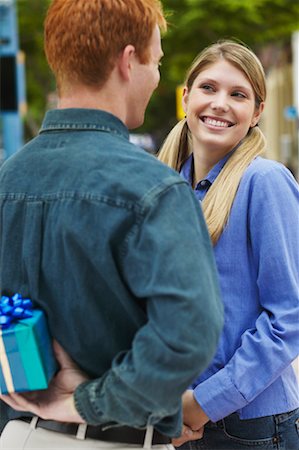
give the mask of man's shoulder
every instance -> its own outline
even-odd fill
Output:
[[[23,151],[26,146],[24,146],[6,160],[3,163],[0,167],[0,179],[4,177],[7,173],[10,177],[14,171],[18,171],[22,165],[23,161],[23,157],[24,155]]]
[[[98,199],[105,198],[121,202],[125,201],[133,204],[147,198],[153,198],[174,186],[181,192],[180,185],[187,184],[178,173],[161,162],[153,155],[122,137],[108,133],[99,134],[78,132],[76,136],[72,135],[55,138],[46,138],[43,134],[30,141],[26,146],[5,162],[0,171],[0,178],[3,182],[2,187],[4,191],[31,192],[35,195],[54,194],[61,196],[63,192],[68,193],[73,192],[79,197]]]
[[[185,182],[179,174],[174,170],[158,160],[155,155],[134,144],[128,140],[116,135],[110,134],[103,142],[93,142],[92,147],[88,150],[86,155],[90,161],[86,163],[91,167],[96,166],[100,170],[105,172],[110,175],[111,179],[116,178],[120,184],[138,186],[140,190],[143,186],[146,189],[152,185],[159,184],[167,179],[167,184],[171,183],[176,184],[185,184]],[[96,172],[93,173],[96,177]]]
[[[128,142],[118,153],[117,162],[115,165],[115,171],[114,176],[116,176],[120,183],[123,184],[124,190],[131,189],[136,192],[138,196],[143,197],[147,195],[154,196],[175,186],[176,188],[181,189],[181,185],[185,185],[189,189],[188,185],[177,172],[158,160],[155,155],[149,153],[133,144]]]

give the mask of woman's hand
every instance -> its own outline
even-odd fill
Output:
[[[188,390],[184,392],[182,397],[183,411],[183,421],[185,425],[189,426],[191,430],[199,430],[210,420],[199,404],[195,399],[192,390]]]
[[[194,431],[186,425],[184,423],[182,430],[181,436],[177,438],[172,439],[172,443],[175,447],[179,447],[185,443],[189,441],[197,440],[202,438],[204,429],[203,426],[200,430]]]
[[[67,422],[84,423],[84,421],[75,408],[74,397],[73,393],[80,384],[89,379],[87,375],[81,371],[59,344],[54,340],[53,348],[56,358],[61,368],[51,382],[47,390],[41,390],[24,393],[25,394],[12,393],[8,395],[0,395],[0,399],[2,400],[14,409],[18,411],[30,412],[44,419]]]

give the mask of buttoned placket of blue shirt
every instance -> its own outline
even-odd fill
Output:
[[[219,174],[227,161],[232,154],[236,150],[234,149],[223,157],[210,171],[207,175],[206,178],[199,181],[193,190],[196,197],[199,201],[203,200],[208,190]],[[194,161],[193,152],[185,162],[180,170],[180,174],[192,187],[193,183]]]

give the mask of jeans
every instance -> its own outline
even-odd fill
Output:
[[[203,438],[199,440],[187,442],[178,448],[181,450],[244,450],[248,449],[267,450],[299,450],[299,409],[286,413],[253,419],[243,420],[235,413],[216,423],[209,422],[205,427]]]

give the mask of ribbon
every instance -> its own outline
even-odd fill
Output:
[[[31,300],[28,298],[23,298],[21,294],[16,293],[14,296],[10,297],[6,296],[2,296],[0,300],[0,328],[4,329],[9,327],[12,322],[17,322],[20,320],[32,317],[33,313],[32,312],[33,305]]]
[[[4,379],[7,388],[7,392],[14,392],[14,385],[8,359],[7,357],[5,348],[2,336],[2,330],[0,326],[0,366],[1,366]],[[0,391],[1,393],[1,388]]]
[[[32,310],[33,306],[31,299],[21,297],[21,294],[16,293],[14,296],[10,297],[6,296],[2,296],[0,300],[0,363],[8,392],[14,392],[14,385],[12,376],[2,336],[3,332],[2,331],[10,326],[13,322],[17,322],[20,320],[28,318],[33,316]]]

